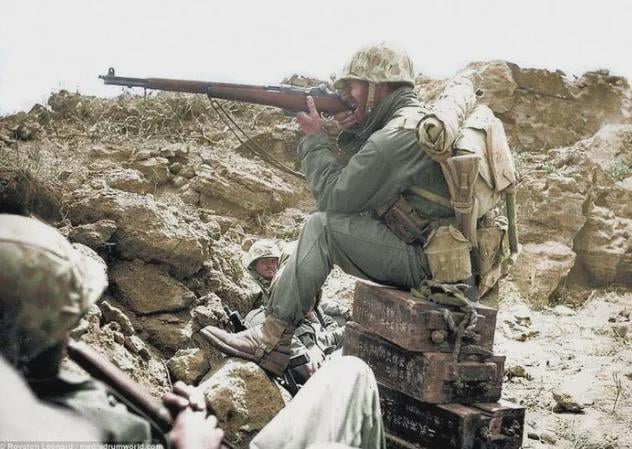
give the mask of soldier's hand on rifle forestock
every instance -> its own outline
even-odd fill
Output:
[[[315,106],[313,98],[311,96],[307,96],[306,99],[308,110],[308,112],[301,112],[297,114],[297,121],[302,131],[305,135],[318,134],[324,132],[323,126],[323,122]]]
[[[163,402],[175,418],[174,426],[169,434],[169,438],[176,449],[218,449],[225,433],[217,427],[217,420],[215,416],[207,416],[206,402],[201,391],[194,387],[179,381],[174,384],[173,391],[166,394],[163,398]]]

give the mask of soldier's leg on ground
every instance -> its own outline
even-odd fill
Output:
[[[335,264],[347,273],[362,278],[386,284],[409,288],[418,286],[427,271],[427,262],[421,246],[405,244],[377,219],[358,215],[346,215],[320,212],[311,215],[303,229],[296,248],[274,283],[268,312],[284,321],[298,323],[313,306],[314,298]]]
[[[297,395],[250,443],[250,449],[304,449],[315,443],[338,442],[354,448],[377,449],[386,447],[377,387],[373,373],[364,362],[354,357],[345,356],[341,358],[328,361],[306,384]]]

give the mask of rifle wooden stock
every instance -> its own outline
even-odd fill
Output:
[[[260,86],[254,85],[198,81],[158,78],[136,78],[115,76],[114,68],[110,68],[107,75],[99,75],[106,85],[116,85],[130,87],[140,87],[148,89],[199,94],[205,94],[212,98],[236,101],[277,107],[292,112],[307,111],[306,99],[308,95],[313,97],[316,108],[319,112],[331,114],[353,109],[352,105],[346,104],[337,93],[323,86],[304,88],[287,85]]]
[[[162,432],[166,434],[172,429],[174,422],[169,411],[161,402],[117,367],[98,353],[87,344],[70,339],[67,346],[68,356],[83,369],[96,379],[101,381],[125,398],[135,407],[158,426]],[[223,440],[220,447],[224,449],[235,449],[229,441]]]

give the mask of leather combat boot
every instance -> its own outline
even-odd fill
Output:
[[[289,362],[291,340],[294,332],[294,326],[271,315],[267,315],[264,322],[260,325],[234,334],[213,326],[207,326],[200,331],[210,342],[213,346],[226,354],[246,359],[255,362],[264,369],[278,376],[282,375]]]

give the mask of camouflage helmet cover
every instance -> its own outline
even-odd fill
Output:
[[[269,257],[278,259],[281,255],[280,250],[278,246],[275,242],[271,240],[259,240],[253,243],[247,253],[244,259],[244,265],[246,269],[250,269],[255,262],[259,259]]]
[[[375,83],[395,82],[408,84],[410,87],[414,87],[414,72],[413,63],[409,56],[403,51],[392,45],[387,45],[384,43],[379,43],[361,49],[354,54],[344,67],[341,75],[335,81],[333,86],[337,89],[343,89],[347,80],[362,80]]]
[[[17,349],[15,356],[24,361],[28,361],[44,350],[62,341],[68,331],[74,327],[85,312],[100,296],[107,285],[106,266],[102,259],[91,249],[82,245],[73,246],[54,228],[35,219],[14,215],[0,214],[0,318],[0,339],[16,339],[13,344]],[[11,317],[6,316],[10,310],[17,315]]]

